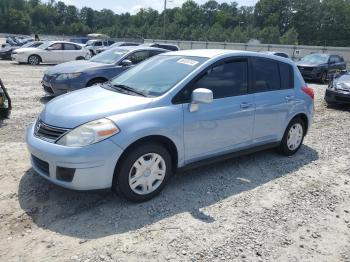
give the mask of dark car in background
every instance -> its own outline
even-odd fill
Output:
[[[13,46],[7,45],[4,47],[0,49],[0,58],[3,59],[11,60],[11,56],[14,50],[21,48],[35,48],[43,44],[45,42],[41,41],[32,41],[34,42],[29,42],[21,46]]]
[[[152,47],[165,49],[171,51],[178,51],[181,49],[176,45],[164,43],[144,43],[143,46],[147,46]]]
[[[56,96],[65,93],[107,81],[133,66],[153,56],[166,52],[167,50],[157,48],[133,46],[131,47],[126,46],[111,49],[101,53],[86,61],[74,61],[60,64],[51,68],[45,72],[42,83],[44,89],[48,95]]]
[[[323,54],[319,53],[315,53],[306,56],[296,63],[302,75],[305,80],[316,80],[322,83],[326,83],[330,78],[338,72],[346,69],[346,64],[343,57],[337,55]]]
[[[97,49],[96,52],[98,54],[109,49],[118,47],[127,46],[139,46],[140,44],[141,43],[131,42],[117,42],[109,46],[104,46],[100,48]]]
[[[335,76],[329,84],[325,94],[325,101],[329,104],[350,104],[350,73],[345,71],[344,71],[339,74],[339,75]]]
[[[8,118],[9,115],[11,110],[11,100],[9,95],[1,79],[0,80],[0,119]]]
[[[290,57],[287,53],[283,52],[267,51],[261,53],[268,54],[278,56],[290,59]]]

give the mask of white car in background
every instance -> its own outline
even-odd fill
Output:
[[[14,51],[11,56],[13,60],[19,63],[27,63],[33,65],[37,65],[41,63],[47,63],[54,64],[76,60],[82,60],[91,58],[89,50],[76,43],[61,41],[51,41],[47,42],[36,48],[20,48]]]

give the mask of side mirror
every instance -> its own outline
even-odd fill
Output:
[[[127,67],[132,65],[132,61],[131,61],[127,59],[123,59],[125,60],[121,61],[120,65],[124,67]]]
[[[211,90],[203,88],[197,88],[199,89],[195,89],[192,93],[190,106],[189,111],[192,112],[198,111],[199,107],[199,104],[204,103],[208,104],[213,102],[213,93]]]
[[[47,50],[50,51],[55,50],[51,47],[47,47]]]

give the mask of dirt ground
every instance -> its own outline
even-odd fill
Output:
[[[49,66],[38,66],[18,65],[8,61],[0,61],[0,74],[13,100],[13,111],[10,119],[0,122],[0,261],[209,261],[350,261],[350,108],[327,108],[323,101],[325,86],[310,84],[316,92],[316,114],[314,124],[299,153],[291,157],[284,157],[271,150],[237,158],[175,175],[170,183],[160,196],[146,203],[138,204],[129,203],[109,191],[81,192],[69,191],[51,184],[34,174],[29,161],[29,157],[24,140],[26,127],[36,118],[48,100],[39,82],[44,72]]]

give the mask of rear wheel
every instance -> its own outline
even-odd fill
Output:
[[[34,65],[39,65],[41,61],[40,57],[36,55],[31,55],[30,57],[29,55],[28,62],[29,64]]]
[[[170,154],[163,146],[156,144],[143,144],[130,150],[117,168],[114,180],[113,187],[127,199],[134,202],[141,202],[149,200],[159,194],[166,184],[172,173],[172,163]]]
[[[294,154],[298,151],[301,146],[302,145],[305,134],[305,130],[306,130],[304,121],[301,118],[297,117],[292,120],[289,124],[285,132],[282,140],[280,144],[279,151],[283,154],[289,156]]]

